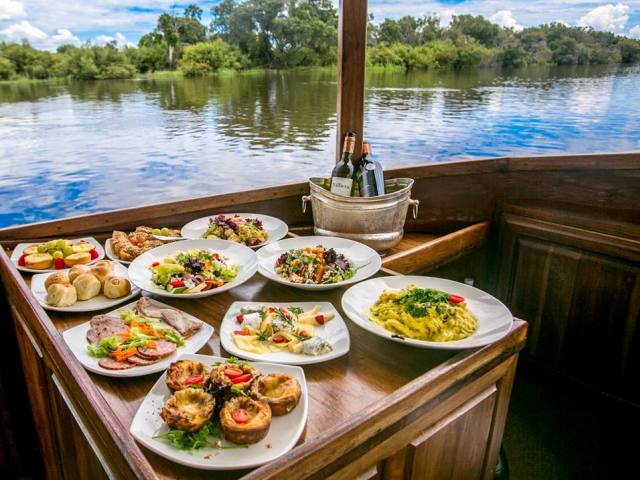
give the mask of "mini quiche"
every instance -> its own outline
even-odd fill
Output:
[[[214,397],[200,388],[188,388],[175,392],[165,403],[160,413],[161,418],[171,427],[188,432],[196,432],[200,430],[206,422],[210,420],[214,412],[215,402]]]
[[[226,388],[230,388],[234,386],[243,391],[247,391],[250,387],[254,380],[260,373],[257,369],[245,362],[243,363],[227,363],[221,364],[212,369],[209,377],[210,389],[214,391]]]
[[[167,371],[166,380],[166,384],[170,391],[174,392],[188,388],[204,387],[207,382],[209,373],[205,365],[200,362],[188,360],[179,360],[171,364]]]
[[[271,423],[272,415],[269,405],[265,402],[256,400],[249,397],[234,397],[225,403],[220,412],[220,422],[225,439],[231,442],[239,444],[249,444],[256,443],[261,440],[267,435]]]
[[[266,402],[269,406],[273,416],[279,416],[287,414],[297,406],[301,396],[301,388],[299,382],[294,378],[285,374],[271,374],[261,376],[255,380],[251,388],[251,394],[255,399]]]

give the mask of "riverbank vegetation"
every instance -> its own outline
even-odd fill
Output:
[[[333,65],[336,61],[338,16],[331,0],[224,0],[211,8],[211,24],[205,25],[202,21],[203,10],[196,4],[189,4],[181,14],[165,13],[159,16],[155,29],[140,38],[137,47],[127,46],[120,48],[115,43],[99,46],[88,43],[81,46],[63,45],[56,52],[40,51],[25,43],[20,44],[0,42],[0,81],[18,78],[40,79],[67,77],[78,79],[106,79],[125,78],[162,70],[179,70],[186,76],[206,75],[223,69],[284,68]],[[378,68],[405,69],[453,69],[491,67],[520,67],[530,65],[628,64],[640,62],[640,41],[606,32],[556,23],[527,28],[517,32],[512,29],[500,27],[481,16],[458,15],[445,27],[436,16],[415,17],[406,16],[397,20],[386,19],[377,25],[371,16],[368,32],[367,64]]]

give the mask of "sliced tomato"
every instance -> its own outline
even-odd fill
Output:
[[[155,267],[160,265],[160,262],[156,261],[152,263],[151,266],[151,267]]]
[[[241,408],[236,408],[232,410],[231,414],[232,418],[236,423],[241,424],[247,423],[251,418],[251,416],[249,412],[245,409]]]
[[[236,330],[232,332],[237,335],[241,335],[245,336],[249,335],[249,333],[248,331],[244,329],[239,329],[241,330]]]
[[[287,341],[287,339],[283,337],[279,336],[277,336],[271,339],[275,343],[283,343]]]
[[[188,378],[185,380],[185,384],[190,385],[194,385],[203,383],[204,379],[204,375],[196,375],[198,376],[193,376]]]
[[[252,375],[249,373],[246,374],[230,379],[233,384],[235,384],[247,382],[252,379]]]
[[[174,280],[170,282],[170,285],[175,288],[184,287],[185,285],[184,281],[180,280]]]
[[[244,374],[243,370],[239,368],[235,367],[227,367],[224,371],[224,373],[227,377],[232,378],[236,378]]]
[[[289,320],[291,320],[291,315],[288,310],[284,307],[280,307],[279,309],[282,314]]]
[[[464,302],[465,301],[464,297],[453,294],[450,294],[448,298],[449,302],[453,304],[459,304]]]
[[[243,314],[239,314],[234,318],[236,318],[236,322],[239,324],[242,324],[244,320],[244,316]]]

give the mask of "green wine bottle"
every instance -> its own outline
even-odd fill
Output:
[[[364,197],[372,197],[377,195],[375,172],[375,164],[369,160],[368,157],[371,153],[371,145],[365,141],[363,143],[362,156],[359,162],[355,177],[358,184],[359,196]]]
[[[351,162],[355,147],[356,135],[354,132],[348,132],[345,137],[342,150],[341,158],[332,171],[331,186],[330,191],[335,194],[350,197],[353,184],[354,168],[352,162]]]

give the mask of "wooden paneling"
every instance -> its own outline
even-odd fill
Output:
[[[640,403],[640,390],[636,380],[640,371],[637,363],[640,308],[640,242],[635,240],[506,213],[503,218],[501,230],[501,265],[498,281],[498,294],[510,307],[515,315],[521,316],[530,322],[529,338],[525,352],[528,357],[597,387]]]

